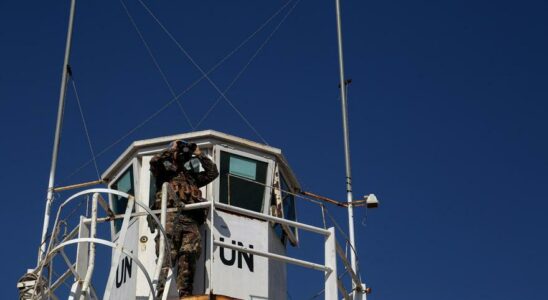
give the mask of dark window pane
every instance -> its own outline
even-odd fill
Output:
[[[131,165],[126,172],[122,175],[119,178],[111,187],[113,189],[127,193],[134,196],[134,185],[133,168]],[[127,207],[127,199],[119,196],[114,195],[113,198],[112,209],[115,214],[120,214],[124,213]],[[115,233],[116,233],[120,230],[123,220],[121,219],[117,219],[114,221]]]
[[[220,173],[220,202],[251,210],[258,212],[262,212],[265,188],[266,178],[268,164],[241,156],[225,152],[221,152]],[[259,182],[260,184],[253,182],[254,181]]]

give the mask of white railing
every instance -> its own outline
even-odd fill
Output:
[[[260,213],[253,211],[240,208],[233,206],[220,203],[215,203],[215,207],[241,214],[277,223],[310,231],[316,233],[328,236],[326,229],[317,227]],[[357,293],[357,299],[366,300],[366,293],[365,286],[351,265],[346,254],[335,240],[335,245],[336,253],[340,258],[347,272],[349,273],[352,285]],[[228,201],[230,205],[230,186],[231,178],[235,178],[254,184],[289,194],[297,198],[303,199],[320,206],[322,210],[322,215],[324,226],[326,228],[325,214],[326,210],[322,204],[303,195],[284,190],[277,186],[272,186],[247,178],[229,173],[227,174],[228,190]],[[345,300],[350,300],[350,296],[354,295],[347,292],[341,281],[337,279],[337,284],[339,289]],[[350,243],[350,249],[351,253],[357,256],[354,247]],[[230,244],[230,248],[242,251],[242,248],[236,247]],[[332,220],[341,232],[340,228],[331,217]],[[326,248],[328,242],[326,239]]]
[[[60,253],[68,268],[55,282],[51,283],[51,278],[45,283],[36,283],[35,287],[42,285],[46,287],[47,298],[59,299],[55,295],[55,290],[71,277],[75,277],[75,282],[72,286],[69,299],[99,299],[91,283],[91,279],[95,268],[95,247],[97,243],[114,249],[109,276],[103,299],[110,299],[110,294],[115,278],[116,269],[122,254],[132,258],[144,275],[150,288],[150,299],[156,299],[155,293],[158,281],[159,272],[155,271],[153,280],[144,266],[134,254],[124,248],[130,217],[134,215],[132,211],[135,204],[145,210],[145,214],[150,215],[156,223],[160,233],[161,246],[168,250],[170,246],[165,231],[167,200],[166,193],[163,193],[162,202],[160,213],[161,221],[157,217],[155,213],[146,205],[137,200],[131,195],[116,190],[100,188],[102,189],[90,189],[77,193],[70,197],[60,205],[52,230],[53,233],[44,258],[38,270],[38,281],[43,280],[41,275],[45,268],[52,269],[53,258]],[[60,242],[56,243],[60,225],[66,222],[60,219],[63,208],[79,197],[92,194],[92,209],[90,218],[81,218],[80,224],[75,228]],[[123,220],[118,239],[116,243],[96,237],[97,231],[97,224],[107,222],[121,217],[113,214],[108,205],[101,196],[100,193],[119,196],[128,199],[126,210],[122,216]],[[89,245],[89,253],[83,255],[87,258],[84,276],[76,270],[76,263],[71,263],[64,250],[65,246],[77,244],[80,249],[80,244]],[[77,232],[86,232],[80,227],[89,225],[89,237],[82,237],[74,238]],[[98,218],[97,210],[99,203],[109,217]],[[160,269],[164,259],[163,251],[160,251],[159,265]],[[34,292],[33,298],[41,299],[42,297]]]
[[[95,269],[95,245],[103,245],[114,249],[107,283],[103,299],[110,299],[115,279],[116,269],[123,254],[132,258],[143,273],[150,289],[149,299],[155,300],[156,292],[166,251],[160,251],[156,266],[152,278],[144,266],[135,255],[123,247],[131,217],[150,215],[155,221],[160,232],[160,249],[170,249],[169,241],[165,232],[166,216],[168,212],[174,212],[181,208],[167,208],[167,202],[169,185],[165,183],[162,188],[161,208],[157,210],[152,210],[146,205],[138,201],[132,195],[111,189],[91,189],[80,192],[70,197],[60,205],[52,230],[55,234],[59,232],[61,210],[70,202],[81,196],[93,194],[91,214],[90,218],[81,218],[80,226],[89,226],[89,237],[80,236],[74,239],[77,232],[84,232],[78,227],[74,229],[59,243],[51,242],[48,246],[47,254],[43,260],[42,269],[50,264],[55,256],[60,253],[69,268],[54,282],[48,281],[47,296],[56,299],[54,291],[69,278],[73,277],[77,280],[72,286],[70,299],[78,299],[82,296],[93,299],[99,299],[96,294],[91,281],[92,276]],[[338,288],[345,295],[344,288],[337,279],[337,252],[342,252],[338,247],[335,237],[335,231],[333,227],[326,229],[249,210],[221,203],[208,201],[199,203],[184,205],[181,209],[185,211],[197,209],[210,208],[210,228],[214,229],[214,216],[217,209],[296,228],[324,236],[324,263],[320,264],[266,251],[252,249],[226,243],[216,239],[211,229],[211,240],[210,257],[213,257],[216,247],[223,247],[251,254],[324,272],[325,276],[325,299],[332,300],[338,299]],[[84,245],[90,246],[87,261],[87,267],[76,270],[76,263],[71,263],[64,251],[65,246],[76,245],[80,247]],[[118,238],[116,242],[97,238],[97,225],[115,220],[123,219]],[[127,206],[124,214],[114,215],[109,206],[100,195],[101,193],[123,197],[128,199]],[[106,217],[98,217],[98,204],[102,207],[107,215]],[[132,212],[135,205],[140,206],[145,212]],[[210,280],[210,288],[214,287],[213,276],[209,276]],[[56,241],[56,236],[52,236],[50,241]],[[213,273],[213,264],[209,270]],[[86,274],[81,274],[84,269]],[[353,280],[356,274],[352,274]]]

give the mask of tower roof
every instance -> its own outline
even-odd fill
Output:
[[[175,140],[184,140],[196,143],[209,143],[213,145],[226,145],[235,146],[254,151],[266,155],[274,156],[279,165],[285,172],[294,186],[300,189],[300,184],[282,153],[281,149],[242,138],[232,135],[213,130],[198,131],[135,141],[120,155],[102,175],[102,179],[107,181],[123,167],[127,161],[134,157],[138,153],[143,151],[150,152],[155,152],[165,148],[169,143]]]

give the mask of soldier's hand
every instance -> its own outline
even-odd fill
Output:
[[[171,150],[177,150],[178,146],[178,144],[182,141],[180,140],[176,140],[172,142],[170,146]]]
[[[201,154],[202,152],[201,151],[199,147],[200,146],[196,146],[196,148],[193,154],[196,156],[202,155]]]

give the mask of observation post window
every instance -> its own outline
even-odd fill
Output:
[[[134,182],[133,165],[129,165],[131,166],[111,185],[111,188],[119,191],[134,195]],[[116,214],[121,214],[125,213],[127,206],[128,199],[117,195],[112,195],[112,211]],[[114,222],[114,234],[118,233],[121,228],[124,219],[116,219]]]
[[[293,221],[296,221],[296,217],[295,198],[293,194],[288,193],[289,189],[289,186],[283,176],[280,176],[281,180],[282,197],[283,209],[283,214],[285,219]],[[295,238],[297,235],[297,228],[293,227],[289,227]]]
[[[282,217],[287,220],[296,221],[296,217],[295,196],[289,192],[291,192],[290,188],[282,174],[280,172],[280,187],[281,191],[282,211]],[[278,223],[273,227],[275,233],[285,246],[288,238],[292,245],[298,245],[298,235],[297,228],[286,225],[282,225]]]
[[[268,164],[264,162],[227,152],[221,151],[220,158],[220,202],[257,212],[262,212],[263,207]]]

